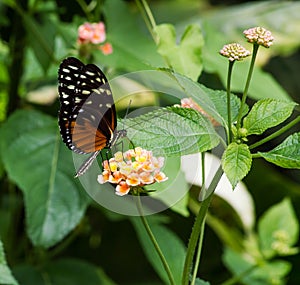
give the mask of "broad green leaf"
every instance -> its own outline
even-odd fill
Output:
[[[163,24],[156,26],[155,31],[158,36],[158,51],[167,61],[169,66],[177,72],[185,75],[196,82],[201,73],[202,69],[202,50],[204,43],[202,33],[200,26],[196,25],[188,25],[185,30],[180,40],[179,44],[176,43],[176,32],[174,26],[170,24]]]
[[[154,92],[158,92],[164,99],[166,99],[172,103],[180,103],[180,100],[184,98],[192,98],[195,103],[199,105],[205,115],[214,123],[218,123],[226,127],[227,125],[227,96],[225,91],[219,90],[215,90],[208,88],[203,85],[196,82],[185,76],[166,69],[162,69],[158,70],[148,70],[131,73],[115,78],[110,82],[116,103],[117,102],[126,96],[141,93],[146,95],[141,99],[142,96],[137,97],[138,101],[133,98],[133,104],[138,103],[154,96]],[[240,99],[232,93],[230,97],[231,103],[232,120],[236,120],[240,106]],[[248,109],[246,105],[243,114],[247,113]],[[150,94],[144,94],[147,90]],[[127,108],[128,103],[126,103]]]
[[[284,199],[283,201],[275,205],[266,211],[260,219],[258,224],[258,228],[259,240],[263,254],[268,258],[273,258],[276,254],[281,255],[288,255],[297,253],[297,250],[294,248],[290,248],[297,242],[299,235],[299,225],[294,211],[290,199]]]
[[[235,275],[238,275],[242,273],[243,272],[245,272],[252,267],[252,263],[250,261],[244,260],[242,253],[239,253],[227,247],[226,246],[222,257],[223,262],[228,269]]]
[[[160,223],[158,219],[154,219],[150,217],[146,217],[146,218],[162,252],[164,255],[172,273],[176,284],[180,284],[181,282],[184,262],[185,256],[185,247],[181,240],[172,232],[165,226]],[[134,226],[141,244],[146,255],[149,261],[157,273],[166,284],[170,284],[168,277],[160,259],[141,221],[140,217],[135,217],[130,219]]]
[[[286,168],[291,168],[300,169],[300,133],[295,133],[286,138],[283,142],[272,150],[268,152],[259,152],[260,155],[266,160],[281,167]]]
[[[261,284],[262,280],[264,280],[264,284],[266,285],[273,284],[286,284],[286,275],[290,272],[292,268],[292,264],[289,262],[282,260],[276,260],[269,262],[260,267],[257,267],[249,277],[244,279],[250,279],[245,282],[245,283],[249,285]]]
[[[196,82],[194,82],[190,79],[186,77],[176,73],[171,74],[179,88],[186,94],[185,97],[190,97],[202,108],[205,113],[224,126],[227,126],[227,96],[226,91],[220,90],[214,90]],[[236,120],[237,118],[240,106],[240,99],[232,93],[230,99],[231,103],[231,107],[232,121]],[[244,114],[248,111],[248,106],[245,106]]]
[[[1,239],[0,242],[0,284],[11,285],[18,285],[18,283],[13,276],[6,262],[3,246]]]
[[[50,65],[53,58],[54,52],[55,35],[56,33],[55,26],[52,21],[47,15],[43,15],[42,20],[39,24],[33,17],[26,13],[22,13],[22,17],[27,31],[29,43],[39,63],[45,72],[47,71]]]
[[[292,102],[286,102],[273,99],[262,99],[254,104],[254,105],[248,114],[243,121],[243,127],[247,129],[247,135],[255,134],[260,135],[266,130],[270,128],[278,125],[287,119],[291,115],[294,108],[296,104]]]
[[[237,183],[245,177],[248,173],[251,167],[252,161],[250,150],[246,144],[238,144],[234,142],[227,147],[222,157],[222,165],[223,169],[233,188],[234,189]]]
[[[171,107],[169,108],[163,108],[132,119],[127,119],[124,121],[128,136],[134,143],[137,146],[152,150],[156,154],[168,156],[174,156],[206,151],[215,147],[219,142],[219,138],[211,124],[205,117],[198,112],[192,109],[176,107]]]
[[[48,247],[54,245],[69,233],[79,222],[83,215],[89,200],[86,194],[79,184],[74,178],[74,171],[72,157],[70,152],[62,143],[58,131],[57,120],[36,111],[18,111],[13,114],[1,128],[1,133],[0,150],[4,165],[10,179],[16,183],[23,192],[26,212],[26,220],[27,232],[33,244],[37,246]]]
[[[115,283],[110,280],[105,274],[94,265],[81,260],[73,259],[62,259],[47,264],[44,266],[34,267],[30,265],[23,265],[17,266],[14,270],[16,277],[22,285],[34,285],[32,284],[45,285],[49,284],[56,285],[72,285],[77,284],[100,285],[98,284],[114,285]]]
[[[245,257],[249,253],[238,253],[228,248],[226,248],[222,258],[225,265],[233,274],[235,276],[241,276],[242,283],[248,285],[265,285],[274,284],[274,282],[278,282],[275,284],[284,284],[284,277],[288,274],[291,269],[291,264],[285,261],[277,260],[271,262],[267,262],[260,264],[255,264]]]

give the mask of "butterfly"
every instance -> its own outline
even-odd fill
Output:
[[[125,137],[127,133],[125,129],[117,131],[117,124],[116,111],[111,89],[107,79],[103,72],[94,64],[85,64],[73,57],[68,57],[61,62],[58,72],[58,86],[60,106],[58,122],[62,139],[68,148],[77,153],[84,154],[93,153],[79,168],[75,176],[75,178],[85,173],[99,153],[105,148],[110,149],[117,142],[120,137]]]

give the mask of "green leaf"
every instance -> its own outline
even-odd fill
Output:
[[[243,121],[243,127],[247,129],[247,135],[256,134],[258,135],[261,134],[266,130],[270,128],[278,125],[287,119],[291,115],[294,108],[296,104],[292,102],[286,102],[273,99],[263,99],[257,102],[256,102],[248,114]]]
[[[258,284],[262,284],[262,280],[265,280],[263,284],[267,285],[272,284],[286,284],[285,280],[286,275],[291,271],[292,267],[291,263],[288,262],[283,260],[277,260],[263,264],[263,266],[256,268],[250,276],[250,280],[246,282],[246,284],[253,285]]]
[[[277,260],[270,262],[265,262],[261,264],[254,264],[248,260],[244,257],[249,253],[238,253],[226,247],[222,258],[224,263],[228,269],[232,272],[234,276],[241,276],[241,280],[243,284],[250,285],[265,285],[274,284],[284,284],[284,277],[288,274],[291,269],[291,264],[285,261]]]
[[[259,152],[260,155],[266,160],[281,167],[286,168],[293,168],[300,169],[300,133],[295,133],[286,138],[283,142],[272,150],[268,152]]]
[[[171,76],[174,77],[175,82],[181,90],[185,95],[185,97],[191,97],[203,110],[208,115],[218,122],[224,126],[227,126],[227,96],[226,91],[220,90],[213,90],[186,77],[176,73],[172,73]],[[240,99],[232,93],[230,98],[231,104],[232,121],[237,119],[238,114],[240,107]],[[245,106],[244,114],[248,111],[248,106]]]
[[[154,219],[150,217],[147,217],[151,229],[166,259],[174,278],[176,285],[181,283],[184,261],[185,257],[185,247],[181,240],[171,231],[165,226],[161,224],[157,218]],[[134,226],[141,244],[146,255],[149,261],[157,273],[166,284],[170,284],[168,277],[160,259],[139,217],[134,217],[130,219]]]
[[[203,112],[210,120],[215,121],[226,127],[227,125],[227,96],[225,91],[209,89],[203,85],[198,83],[183,75],[164,69],[147,71],[138,72],[127,74],[110,81],[115,100],[115,103],[124,98],[125,95],[134,94],[141,92],[150,91],[153,97],[155,92],[159,92],[163,98],[168,100],[173,103],[180,103],[180,100],[184,98],[191,98],[199,105]],[[240,107],[240,99],[232,93],[231,96],[231,107],[232,119],[236,120]],[[147,101],[151,96],[148,94],[141,99]],[[247,113],[249,107],[245,105],[243,113]],[[142,101],[138,96],[138,100],[133,100],[133,105],[136,101]],[[132,83],[130,84],[123,84],[127,81]],[[128,103],[126,105],[127,108]]]
[[[249,149],[246,144],[238,144],[234,142],[227,147],[222,157],[222,165],[223,169],[233,188],[234,189],[237,183],[245,177],[251,168],[252,160],[251,154]]]
[[[294,211],[290,200],[287,198],[280,203],[275,205],[266,211],[260,219],[258,225],[258,229],[259,239],[261,247],[262,253],[268,258],[273,258],[276,254],[281,255],[288,255],[297,253],[297,250],[291,247],[297,242],[299,233],[299,225]]]
[[[253,266],[252,265],[249,261],[245,260],[244,259],[242,254],[235,251],[227,247],[226,246],[222,257],[223,262],[228,269],[235,275],[239,275],[243,272],[245,272],[251,268]]]
[[[7,265],[4,252],[2,241],[0,239],[0,284],[11,285],[18,285],[18,283],[13,276],[8,266]]]
[[[30,285],[34,284],[45,285],[49,284],[56,285],[86,284],[93,285],[105,284],[108,285],[114,285],[114,283],[101,271],[95,266],[91,264],[81,260],[73,259],[62,259],[47,264],[44,266],[34,267],[30,265],[23,265],[17,266],[14,270],[16,277],[22,285]]]
[[[74,171],[71,153],[62,143],[58,131],[57,120],[36,111],[18,111],[13,114],[2,127],[0,131],[2,140],[0,142],[0,150],[4,165],[10,179],[16,183],[23,192],[25,205],[27,232],[33,244],[37,246],[49,247],[57,243],[73,229],[80,221],[84,213],[89,200],[86,194],[74,178]]]
[[[38,23],[35,19],[28,14],[22,13],[23,20],[27,31],[28,37],[28,41],[39,63],[45,72],[47,71],[53,59],[54,51],[55,37],[56,33],[55,26],[49,16],[45,15],[41,18],[41,22]]]
[[[176,43],[176,32],[174,26],[170,24],[163,24],[156,26],[155,31],[158,36],[158,51],[167,61],[169,66],[177,72],[186,75],[196,82],[201,73],[202,69],[202,50],[204,43],[202,32],[199,25],[188,25],[185,30],[180,40],[179,44]]]
[[[171,107],[169,108],[163,108],[132,119],[128,118],[123,121],[125,124],[125,128],[128,133],[128,137],[133,141],[136,146],[140,146],[147,149],[151,149],[155,154],[159,155],[170,156],[175,155],[175,156],[194,153],[207,151],[215,147],[219,142],[219,138],[211,124],[205,117],[198,112],[192,109],[176,107]]]

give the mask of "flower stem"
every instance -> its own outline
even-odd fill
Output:
[[[194,267],[193,272],[191,283],[191,285],[195,285],[197,274],[200,262],[201,252],[202,252],[202,248],[204,233],[205,224],[205,220],[204,218],[201,229],[198,244],[197,254],[196,256],[195,263]]]
[[[140,196],[141,195],[137,194],[137,208],[140,215],[141,220],[152,243],[156,250],[159,256],[165,270],[168,276],[170,283],[170,285],[176,285],[174,278],[166,259],[162,252],[156,239],[155,238],[154,234],[153,234],[146,218],[145,218],[141,202]]]
[[[277,131],[263,139],[249,146],[250,149],[256,148],[257,147],[279,136],[288,130],[295,125],[300,122],[300,116],[298,116],[298,117],[283,127],[281,128]]]
[[[148,29],[152,37],[156,44],[157,44],[158,40],[156,35],[154,31],[156,27],[156,23],[150,8],[146,0],[136,0],[136,4],[137,6],[140,10],[145,22]]]
[[[202,249],[202,245],[204,233],[205,222],[203,222],[202,225],[202,229],[201,229],[198,243],[197,254],[195,259],[195,263],[192,276],[191,285],[195,285],[195,283],[199,266]],[[201,159],[202,179],[202,183],[201,190],[199,194],[199,200],[202,201],[204,200],[206,196],[206,192],[205,177],[206,177],[205,172],[205,152],[202,152],[201,155]]]
[[[231,102],[230,98],[231,88],[231,81],[233,66],[235,61],[229,61],[228,69],[227,82],[227,106],[228,124],[227,142],[229,145],[232,141],[232,129],[231,112]]]
[[[215,174],[213,179],[210,185],[207,190],[208,193],[210,193],[204,201],[202,202],[194,224],[190,238],[188,246],[187,253],[184,266],[182,282],[182,285],[189,285],[189,277],[192,266],[193,259],[195,251],[199,238],[203,234],[200,232],[204,229],[202,225],[203,224],[211,201],[214,193],[214,191],[218,184],[222,176],[223,172],[221,165]],[[198,246],[201,246],[200,242]]]
[[[241,106],[239,110],[237,122],[237,129],[240,129],[241,127],[241,123],[243,112],[244,107],[246,100],[249,87],[251,79],[253,73],[254,65],[257,54],[257,53],[259,46],[258,44],[253,44],[253,50],[252,57],[248,74],[246,83],[243,94],[242,99]]]

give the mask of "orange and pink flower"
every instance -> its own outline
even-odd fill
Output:
[[[131,149],[123,153],[118,151],[109,161],[105,160],[102,165],[104,169],[101,175],[99,175],[97,180],[101,184],[108,182],[113,184],[117,184],[116,189],[116,194],[120,196],[128,194],[132,187],[141,187],[152,184],[156,182],[162,182],[167,180],[168,178],[161,170],[164,164],[164,157],[159,157],[157,158],[153,156],[152,152],[141,148],[142,147],[136,147],[135,149]]]
[[[108,42],[104,43],[106,39],[106,32],[105,25],[103,22],[95,23],[89,23],[87,22],[79,26],[78,31],[78,36],[77,41],[80,46],[87,45],[100,45],[98,48],[101,50],[104,55],[108,55],[112,53],[113,51],[112,45]],[[102,45],[99,44],[105,43]]]

